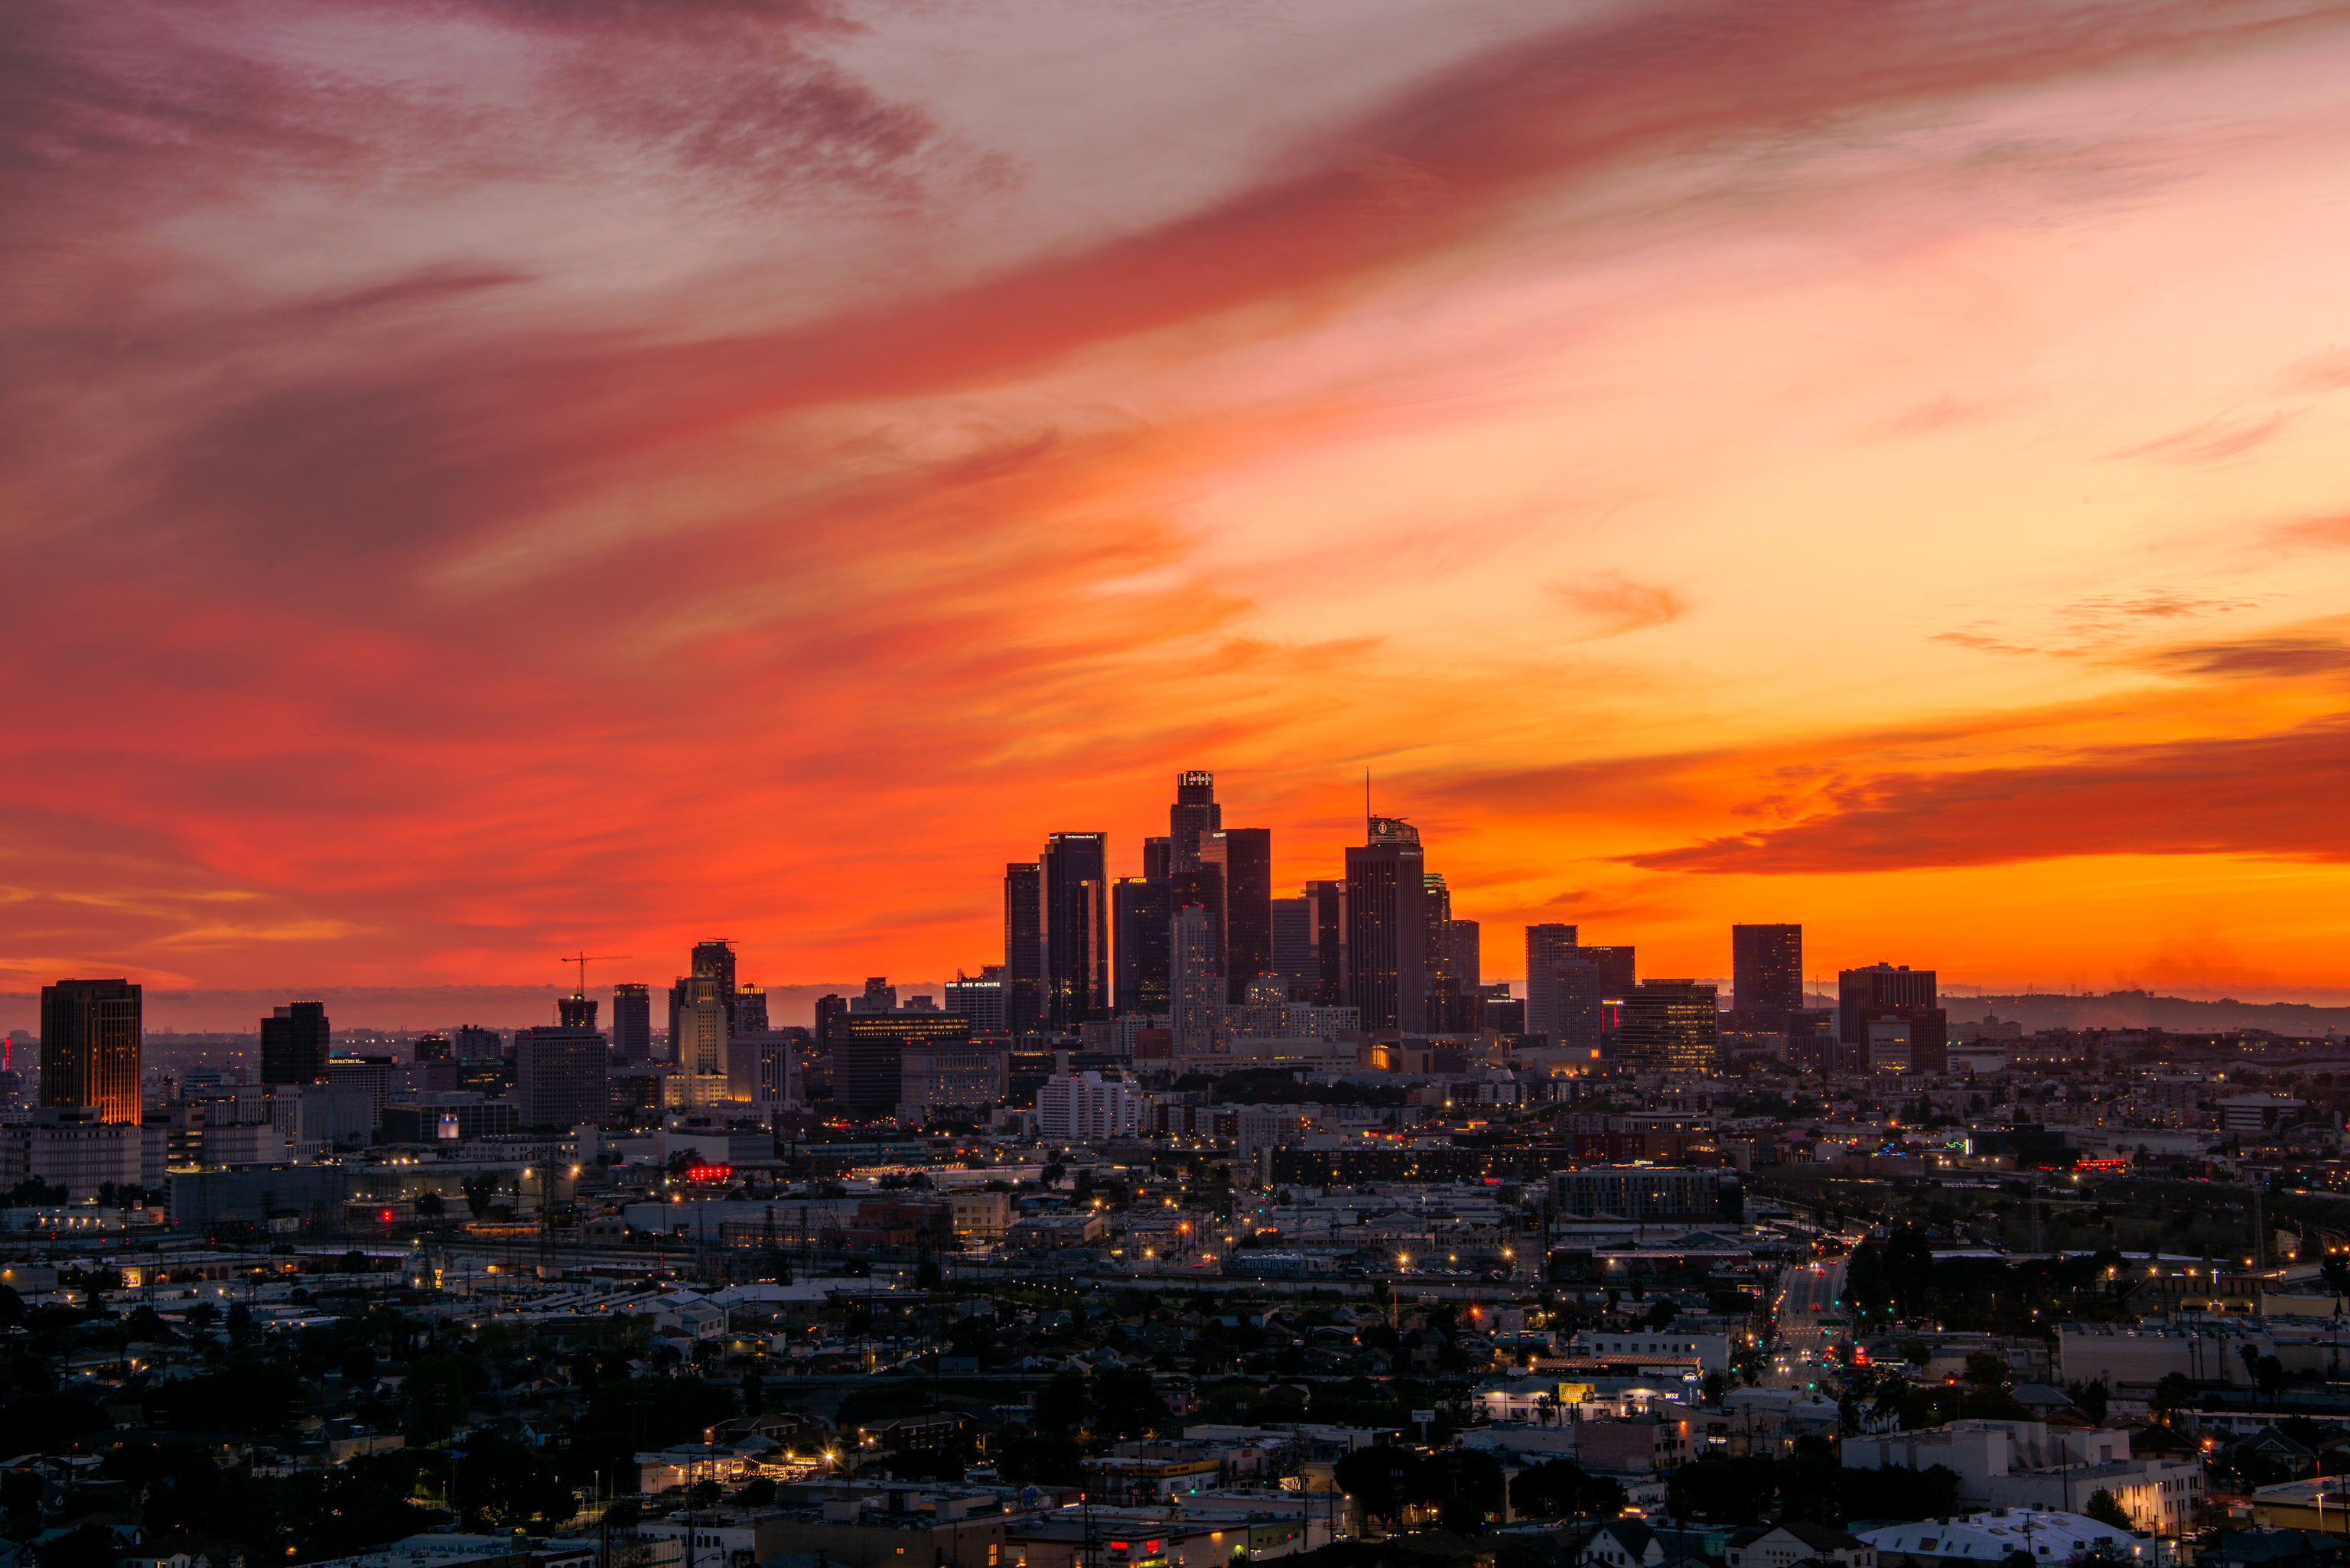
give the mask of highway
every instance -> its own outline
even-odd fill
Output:
[[[1846,1265],[1841,1258],[1789,1269],[1782,1277],[1780,1293],[1773,1306],[1778,1332],[1765,1386],[1794,1387],[1830,1381],[1821,1376],[1821,1365],[1828,1359],[1829,1333],[1819,1325],[1823,1319],[1841,1319],[1842,1310],[1835,1305],[1844,1286]]]

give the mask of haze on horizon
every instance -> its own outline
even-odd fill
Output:
[[[19,7],[0,130],[0,322],[8,755],[0,774],[0,992],[79,972],[192,990],[560,983],[557,952],[585,946],[666,982],[698,937],[736,937],[746,979],[949,974],[1000,958],[1000,873],[1056,828],[1111,833],[1113,875],[1133,875],[1180,767],[1213,768],[1230,824],[1273,827],[1281,891],[1336,871],[1371,769],[1381,809],[1409,816],[1503,976],[1522,923],[1556,919],[1638,947],[1644,974],[1723,974],[1731,921],[1801,920],[1814,972],[1887,959],[1979,985],[2321,998],[2350,992],[2350,15],[2297,4],[1318,4],[1278,7],[827,4],[33,4]]]

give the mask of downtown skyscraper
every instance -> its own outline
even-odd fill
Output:
[[[1225,979],[1227,1001],[1237,1005],[1247,1000],[1249,983],[1273,971],[1272,911],[1272,846],[1269,828],[1220,828],[1206,834],[1200,845],[1200,868],[1216,871],[1214,916],[1220,963]]]
[[[327,1064],[331,1052],[331,1029],[323,1002],[299,1001],[275,1008],[272,1016],[260,1020],[261,1083],[275,1085],[291,1085],[324,1083],[327,1077]]]
[[[1367,820],[1367,844],[1345,849],[1349,982],[1348,1003],[1359,1009],[1361,1028],[1370,1031],[1423,1028],[1426,1011],[1427,919],[1423,853],[1417,829],[1403,819],[1373,815]]]
[[[1033,1033],[1042,1025],[1045,1009],[1042,868],[1038,862],[1009,862],[1004,876],[1003,972],[1005,1027],[1014,1035]]]
[[[141,986],[118,979],[65,980],[42,987],[40,1105],[46,1108],[96,1108],[100,1122],[139,1125],[142,1121],[141,1071],[143,998]]]
[[[1074,1033],[1086,1022],[1110,1015],[1107,851],[1106,833],[1051,833],[1039,862],[1046,1027],[1057,1033]]]

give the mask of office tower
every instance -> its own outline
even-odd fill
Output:
[[[1171,837],[1158,836],[1145,838],[1143,842],[1143,877],[1147,879],[1164,879],[1173,874],[1173,850]]]
[[[1218,871],[1222,902],[1218,916],[1220,959],[1227,984],[1227,1000],[1236,1004],[1245,1000],[1249,982],[1273,971],[1271,931],[1272,879],[1270,830],[1260,828],[1215,829],[1202,838],[1200,847],[1201,868]]]
[[[1305,883],[1305,897],[1309,908],[1310,933],[1314,950],[1312,1002],[1318,1006],[1344,1005],[1350,992],[1347,948],[1346,883],[1342,880],[1315,880]]]
[[[614,986],[612,1025],[612,1045],[619,1059],[625,1064],[641,1064],[651,1059],[650,987],[642,982],[626,982]]]
[[[799,1101],[796,1075],[797,1042],[793,1032],[759,1031],[737,1036],[728,1046],[728,1100],[737,1104],[749,1104],[765,1111]]]
[[[1911,1018],[1918,1014],[1922,1038],[1910,1041],[1910,1061],[1945,1059],[1949,1040],[1949,1018],[1925,1018],[1926,1013],[1941,1013],[1932,969],[1910,969],[1909,965],[1872,964],[1866,969],[1842,969],[1835,977],[1835,1066],[1846,1072],[1868,1071],[1868,1024],[1878,1018]]]
[[[848,1002],[837,993],[827,993],[817,998],[814,1004],[814,1044],[818,1055],[827,1053],[837,1032],[837,1022],[848,1016]]]
[[[413,1044],[413,1060],[418,1063],[448,1062],[455,1060],[451,1037],[446,1033],[435,1032],[422,1034]]]
[[[1750,1020],[1750,1027],[1777,1029],[1784,1015],[1804,1007],[1801,926],[1797,924],[1734,924],[1731,928],[1734,1007]]]
[[[1049,834],[1040,864],[1046,1027],[1059,1033],[1075,1033],[1085,1021],[1106,1018],[1109,1012],[1107,835],[1097,832]]]
[[[1006,866],[1004,880],[1004,973],[1007,1029],[1015,1035],[1036,1033],[1045,1011],[1041,867],[1035,863],[1011,863]]]
[[[1636,968],[1636,949],[1631,945],[1593,946],[1578,946],[1573,956],[1599,965],[1605,997],[1611,1002],[1622,999],[1631,992],[1637,983]]]
[[[1191,771],[1178,774],[1177,799],[1170,808],[1170,874],[1196,870],[1201,863],[1201,846],[1207,834],[1222,829],[1222,806],[1215,802],[1212,773]]]
[[[556,1004],[559,1024],[564,1028],[597,1030],[598,1001],[576,992],[573,996],[559,998]]]
[[[1376,816],[1367,819],[1367,845],[1345,849],[1350,1003],[1359,1009],[1366,1031],[1418,1030],[1425,1015],[1427,937],[1423,856],[1417,829],[1403,819]]]
[[[1458,980],[1464,995],[1479,992],[1482,987],[1482,973],[1481,928],[1478,921],[1455,918],[1448,922],[1451,972]]]
[[[944,987],[944,1011],[969,1018],[974,1035],[1000,1035],[1007,1033],[1005,985],[1001,965],[988,965],[980,978],[961,975]]]
[[[848,1009],[851,1013],[887,1012],[894,1011],[899,1007],[896,988],[889,983],[886,976],[870,976],[866,979],[860,994],[849,1000]]]
[[[734,1021],[735,1032],[742,1035],[763,1034],[770,1031],[766,994],[763,987],[744,983],[737,988]]]
[[[1572,924],[1543,923],[1524,927],[1526,950],[1526,1032],[1556,1039],[1558,1028],[1555,1009],[1555,983],[1551,975],[1556,961],[1569,955],[1577,944],[1578,928]]]
[[[677,1104],[691,1106],[707,1105],[727,1098],[728,1047],[734,1035],[731,976],[713,971],[688,978],[683,1001],[675,1006],[671,1049],[680,1072],[672,1085]]]
[[[1544,1032],[1553,1045],[1578,1051],[1597,1051],[1603,1044],[1605,1002],[1619,994],[1607,992],[1600,964],[1588,959],[1563,955],[1550,961],[1546,973],[1551,1028]],[[1578,950],[1568,949],[1570,956]]]
[[[301,1001],[275,1008],[272,1016],[260,1020],[261,1083],[268,1085],[293,1085],[324,1082],[327,1062],[330,1054],[330,1024],[322,1002]]]
[[[140,1082],[143,1005],[141,986],[119,979],[66,980],[42,988],[39,1105],[45,1108],[95,1108],[100,1124],[143,1124]]]
[[[458,1061],[499,1060],[504,1056],[502,1039],[496,1031],[472,1025],[463,1025],[454,1032],[452,1044]]]
[[[556,1026],[525,1029],[516,1032],[514,1095],[518,1122],[523,1129],[555,1130],[604,1123],[611,1113],[608,1077],[610,1054],[607,1041],[593,1024],[594,1000],[583,998],[566,998],[566,1021]]]
[[[1211,1048],[1226,991],[1215,951],[1214,927],[1207,910],[1194,903],[1180,906],[1170,919],[1170,1025],[1177,1054],[1202,1054]]]
[[[903,1058],[907,1046],[968,1046],[972,1032],[971,1019],[947,1011],[926,1013],[847,1012],[836,1020],[830,1055],[834,1102],[850,1114],[867,1117],[895,1116],[898,1106]]]
[[[1169,1012],[1171,967],[1170,941],[1171,913],[1170,879],[1163,877],[1119,878],[1112,888],[1116,1008],[1121,1015],[1161,1016]]]
[[[1718,1060],[1719,1036],[1718,992],[1715,987],[1689,980],[1654,980],[1637,983],[1623,998],[1615,1043],[1615,1061],[1635,1071],[1711,1073]]]
[[[1270,899],[1272,971],[1290,981],[1292,1000],[1311,1002],[1315,963],[1311,903],[1307,896],[1300,896]]]

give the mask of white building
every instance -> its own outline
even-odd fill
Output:
[[[1036,1106],[1039,1134],[1047,1140],[1080,1142],[1136,1135],[1141,1128],[1146,1097],[1125,1081],[1105,1082],[1098,1071],[1053,1076],[1038,1088]]]
[[[1958,1519],[1902,1523],[1864,1532],[1860,1538],[1875,1548],[1881,1559],[1896,1556],[1997,1563],[2016,1552],[2062,1563],[2103,1547],[2119,1551],[2124,1560],[2149,1565],[2168,1560],[2162,1542],[2142,1540],[2073,1512],[2001,1509]]]
[[[68,1201],[77,1202],[95,1198],[101,1186],[161,1187],[163,1178],[164,1129],[151,1140],[142,1126],[127,1123],[99,1123],[95,1108],[74,1110],[44,1109],[35,1123],[0,1127],[0,1187],[14,1187],[29,1176],[67,1189]],[[151,1175],[146,1146],[155,1144]]]
[[[1568,1342],[1569,1354],[1596,1359],[1652,1361],[1659,1364],[1694,1362],[1701,1373],[1728,1372],[1731,1363],[1730,1338],[1725,1334],[1680,1333],[1669,1329],[1617,1334],[1581,1330]]]
[[[1921,1469],[1940,1464],[1958,1474],[1962,1499],[1996,1507],[2070,1510],[2084,1504],[2099,1490],[2108,1491],[2138,1529],[2168,1534],[2191,1527],[2203,1486],[2200,1461],[2132,1458],[2126,1430],[2054,1428],[2041,1422],[1967,1419],[1934,1428],[1843,1439],[1844,1468],[1874,1469],[1893,1466]]]

